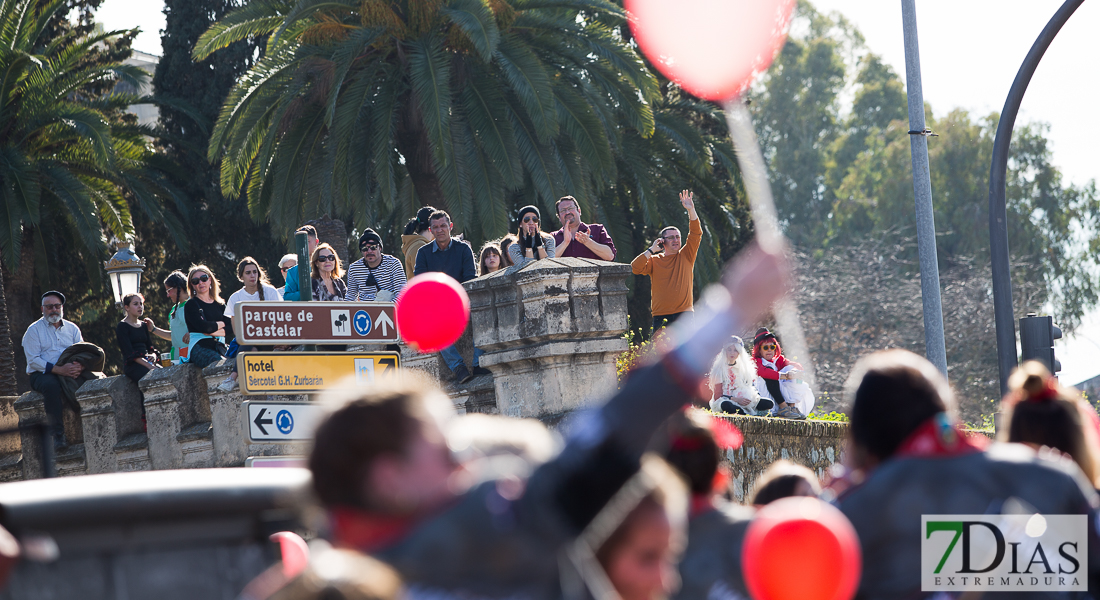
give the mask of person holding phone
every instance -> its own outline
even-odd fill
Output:
[[[653,331],[671,324],[684,315],[693,315],[693,273],[695,261],[702,236],[702,229],[694,204],[692,191],[685,190],[680,193],[680,202],[689,215],[689,233],[686,243],[682,243],[681,231],[675,226],[665,227],[651,245],[630,263],[635,275],[648,275],[651,279],[651,309]]]

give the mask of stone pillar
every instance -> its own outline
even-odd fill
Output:
[[[142,430],[141,415],[141,395],[136,384],[125,375],[88,381],[78,390],[77,399],[80,405],[84,434],[84,445],[88,474],[119,472],[150,469],[146,436]],[[123,455],[120,460],[119,449]]]
[[[22,455],[22,478],[26,480],[45,477],[45,458],[43,452],[43,443],[53,443],[42,434],[40,429],[25,429],[20,432]],[[46,423],[46,416],[44,406],[44,399],[41,393],[34,391],[24,393],[15,403],[14,407],[18,415],[18,422],[21,427]]]
[[[474,345],[485,351],[480,364],[492,371],[498,411],[505,415],[555,421],[571,411],[602,400],[617,387],[615,358],[628,347],[622,336],[627,328],[626,279],[630,272],[629,265],[586,259],[567,258],[538,260],[520,269],[510,268],[463,284],[470,295]]]
[[[64,401],[63,406],[63,424],[66,446],[54,454],[55,474],[59,476],[85,474],[86,464],[83,443],[83,431],[80,417]],[[21,445],[23,449],[23,479],[32,479],[44,477],[45,468],[40,430],[21,431]],[[32,391],[23,394],[14,406],[17,413],[20,426],[47,422],[42,393]]]
[[[22,479],[21,463],[21,438],[19,432],[0,435],[0,482]],[[14,405],[20,396],[0,396],[0,430],[12,430],[17,429],[19,418]]]
[[[232,361],[223,361],[207,367],[203,373],[210,401],[212,442],[214,466],[221,467],[243,466],[248,455],[248,445],[247,430],[242,411],[242,397],[239,387],[228,393],[218,390],[218,385],[228,376],[232,369]]]
[[[212,454],[210,426],[211,415],[206,383],[199,368],[188,364],[152,370],[142,379],[139,385],[145,396],[149,456],[154,470],[205,467],[212,466]]]

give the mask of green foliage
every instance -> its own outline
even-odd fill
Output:
[[[636,331],[628,328],[623,337],[628,343],[628,348],[616,358],[617,377],[620,387],[628,373],[645,362],[656,350],[655,342],[649,339],[645,339],[641,328]]]
[[[779,214],[793,243],[808,250],[846,246],[857,240],[880,237],[890,230],[913,231],[915,221],[907,104],[901,80],[880,58],[867,51],[860,33],[836,13],[825,17],[804,1],[798,4],[793,35],[756,91],[753,106],[771,169]],[[1040,292],[1029,296],[1019,309],[1036,310],[1051,302],[1060,322],[1072,329],[1100,296],[1095,277],[1100,236],[1100,201],[1093,183],[1080,187],[1065,184],[1052,162],[1044,124],[1017,124],[1014,133],[1007,180],[1008,223],[1016,285],[1042,281]],[[975,117],[959,109],[937,117],[926,104],[926,124],[940,136],[929,139],[930,170],[941,270],[956,262],[988,261],[988,177],[998,115]],[[915,265],[915,246],[906,257]],[[850,111],[841,98],[852,98]]]
[[[847,414],[834,411],[826,413],[811,413],[807,415],[807,419],[824,421],[845,422],[849,422],[849,418]]]

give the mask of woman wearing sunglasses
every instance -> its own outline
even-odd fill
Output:
[[[528,205],[520,209],[517,219],[518,231],[516,241],[508,247],[508,254],[514,264],[521,267],[535,260],[555,257],[555,242],[553,236],[543,233],[540,228],[540,212],[536,207]]]
[[[343,301],[347,294],[347,287],[342,278],[344,274],[340,261],[332,246],[326,243],[320,243],[314,251],[311,259],[312,293],[312,300],[317,301]]]
[[[803,368],[800,364],[790,361],[783,356],[781,348],[775,335],[766,328],[760,328],[755,335],[753,349],[753,357],[756,363],[757,375],[762,379],[768,393],[777,404],[778,408],[776,416],[792,419],[805,419],[806,415],[802,414],[795,405],[795,399],[785,397],[779,381],[784,380],[795,380]]]
[[[224,315],[225,303],[220,296],[220,284],[206,265],[193,265],[186,276],[191,297],[184,306],[184,312],[190,339],[186,361],[202,368],[224,358],[226,351],[226,340],[233,337],[231,320]]]

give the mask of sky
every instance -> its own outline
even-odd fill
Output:
[[[1019,66],[1033,42],[1064,0],[921,0],[916,3],[923,95],[938,116],[959,107],[977,116],[1000,111]],[[1100,133],[1100,122],[1092,114],[1096,98],[1100,97],[1100,84],[1087,66],[1098,50],[1092,33],[1100,29],[1100,4],[1084,2],[1055,39],[1040,64],[1024,98],[1017,124],[1036,122],[1048,123],[1053,160],[1068,182],[1081,185],[1100,176],[1094,141]],[[811,0],[820,12],[840,12],[861,31],[870,50],[880,55],[904,79],[905,69],[900,0]],[[160,55],[159,31],[164,27],[163,0],[105,0],[97,17],[109,29],[141,27],[143,31],[135,41],[134,49]],[[1056,344],[1056,353],[1062,364],[1061,380],[1071,385],[1100,374],[1100,309],[1088,315],[1076,334]],[[1088,68],[1087,77],[1078,67]]]

